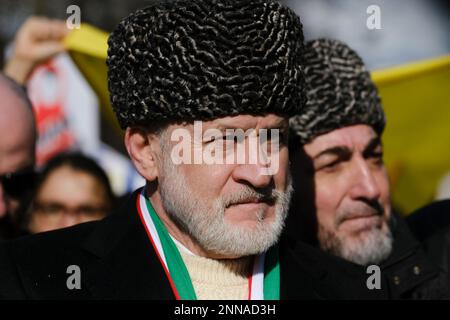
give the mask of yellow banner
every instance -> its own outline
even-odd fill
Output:
[[[434,199],[438,185],[442,177],[450,171],[450,56],[437,58],[379,71],[372,72],[372,76],[379,89],[387,119],[387,125],[383,140],[385,148],[385,160],[391,176],[393,203],[402,211],[408,213],[420,206],[427,204]]]
[[[107,46],[108,33],[87,24],[82,24],[79,29],[75,29],[65,38],[64,43],[72,58],[86,79],[97,94],[100,100],[102,113],[116,129],[120,131],[120,127],[117,121],[110,104],[107,77],[107,68],[106,63],[108,44]]]

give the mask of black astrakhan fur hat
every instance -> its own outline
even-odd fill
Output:
[[[179,0],[174,2],[162,3],[139,10],[122,20],[110,36],[107,62],[110,95],[113,108],[122,128],[137,125],[150,125],[159,121],[172,121],[211,120],[217,118],[242,114],[260,114],[273,113],[288,117],[300,113],[305,104],[305,93],[304,76],[301,69],[301,58],[303,46],[302,24],[294,12],[275,1],[267,0]]]

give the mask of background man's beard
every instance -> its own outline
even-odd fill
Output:
[[[392,250],[392,245],[393,239],[389,228],[383,229],[374,228],[356,236],[339,237],[333,232],[326,229],[319,225],[319,242],[321,249],[344,259],[360,265],[378,264],[385,260],[390,254]]]
[[[178,171],[176,166],[170,161],[170,157],[166,157],[163,165],[160,183],[161,196],[163,207],[176,224],[197,241],[202,248],[212,253],[233,257],[240,257],[262,253],[276,243],[283,229],[293,189],[290,177],[286,191],[270,190],[270,194],[263,194],[249,187],[243,188],[242,192],[236,193],[226,198],[204,199],[189,186],[184,175]],[[256,212],[257,219],[254,228],[232,225],[226,222],[224,213],[226,206],[251,197],[256,197],[260,199],[272,199],[275,206],[275,214],[272,220],[265,222],[263,212]]]

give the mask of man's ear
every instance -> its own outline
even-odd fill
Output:
[[[126,130],[124,139],[126,148],[131,159],[138,172],[148,181],[155,181],[158,177],[158,162],[160,158],[160,153],[161,151],[159,143],[159,139],[156,134],[150,133],[143,128],[134,127],[132,128],[127,128]]]

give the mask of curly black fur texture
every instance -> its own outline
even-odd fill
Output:
[[[303,67],[307,88],[307,103],[300,113],[290,119],[291,130],[298,136],[302,144],[308,143],[319,135],[347,126],[358,124],[368,124],[381,136],[385,126],[385,117],[377,90],[362,60],[357,53],[341,42],[329,39],[317,39],[306,43],[304,48]]]
[[[305,103],[304,77],[301,68],[301,51],[303,47],[302,25],[298,17],[289,9],[274,1],[266,0],[181,0],[170,3],[163,3],[136,11],[122,21],[109,37],[108,64],[108,78],[112,105],[122,128],[137,125],[149,125],[158,121],[172,121],[209,120],[221,117],[242,114],[257,114],[272,113],[288,116],[298,113]]]

